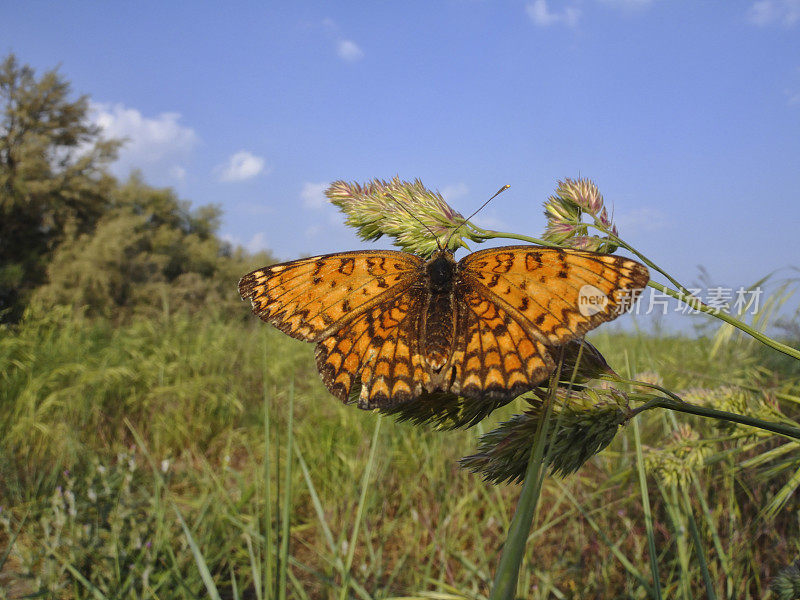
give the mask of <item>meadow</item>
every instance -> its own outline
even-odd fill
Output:
[[[572,378],[552,377],[550,391],[532,390],[468,429],[443,430],[341,405],[322,387],[310,347],[259,322],[240,301],[234,283],[250,269],[275,262],[269,252],[252,253],[220,237],[221,207],[195,206],[172,189],[153,187],[136,171],[122,182],[110,170],[125,139],[106,139],[91,114],[89,96],[72,97],[69,82],[54,69],[40,76],[10,53],[0,64],[0,487],[0,598],[201,598],[252,599],[491,598],[563,599],[594,598],[800,599],[798,488],[800,484],[800,331],[789,278],[752,319],[717,312],[621,237],[595,183],[565,178],[543,205],[547,223],[541,237],[482,229],[418,181],[333,182],[324,194],[366,241],[388,236],[393,244],[420,256],[497,239],[611,254],[620,248],[650,268],[650,287],[703,314],[707,326],[688,336],[601,327],[589,335],[617,374],[596,368],[594,389],[578,389],[589,369],[573,355]],[[523,484],[490,482],[458,465],[507,421],[526,426],[508,435],[494,434],[500,471],[484,471],[498,480],[525,476]],[[604,277],[619,309],[626,277],[633,293],[646,284],[643,268],[611,260]],[[575,266],[574,290],[582,277],[580,252],[539,271],[540,283],[558,283]],[[584,330],[568,329],[549,341],[562,358]],[[539,303],[565,289],[545,284],[535,296]],[[410,410],[434,408],[449,419],[448,411],[415,397]],[[541,477],[545,463],[571,475]],[[776,329],[778,314],[791,315],[784,329]],[[591,349],[588,367],[604,366]],[[475,397],[472,408],[481,411],[485,397]]]
[[[240,315],[191,316],[178,312],[120,322],[82,317],[65,308],[34,315],[0,331],[0,597],[107,598],[275,598],[486,598],[520,490],[517,484],[492,484],[458,466],[458,458],[474,452],[479,436],[499,421],[526,408],[519,399],[469,430],[438,431],[339,404],[323,387],[314,368],[312,349],[249,317],[244,304]],[[656,598],[648,547],[652,541],[662,598],[723,598],[777,598],[768,583],[798,556],[797,480],[800,457],[797,443],[756,429],[655,409],[625,423],[610,446],[569,477],[547,477],[527,545],[517,596],[524,598]],[[800,393],[798,363],[736,336],[684,337],[600,331],[590,337],[621,376],[659,382],[696,403],[764,415],[795,426]]]

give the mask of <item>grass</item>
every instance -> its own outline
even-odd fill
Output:
[[[474,451],[478,435],[522,408],[515,402],[469,431],[437,432],[341,405],[324,390],[314,369],[312,348],[261,324],[208,317],[198,321],[179,315],[116,326],[104,321],[85,321],[57,312],[0,334],[0,599],[38,593],[57,598],[290,598],[487,597],[521,488],[516,485],[491,485],[457,467],[457,459]],[[545,478],[516,593],[523,598],[728,598],[769,598],[768,581],[800,552],[795,486],[800,466],[800,445],[742,427],[720,427],[699,417],[650,410],[620,432],[612,445],[567,479]],[[737,402],[747,411],[773,410],[774,420],[797,416],[800,388],[795,364],[775,361],[766,366],[758,348],[736,341],[599,332],[591,338],[621,376],[659,377],[665,386],[723,406]]]

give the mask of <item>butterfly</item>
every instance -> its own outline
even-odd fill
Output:
[[[441,248],[427,259],[407,252],[385,250],[341,252],[267,266],[243,276],[238,285],[241,298],[250,300],[255,314],[292,337],[316,344],[315,360],[322,380],[331,394],[345,402],[356,402],[362,408],[388,409],[418,398],[429,398],[444,394],[489,401],[498,405],[540,385],[555,369],[558,349],[628,309],[649,280],[647,267],[628,258],[584,251],[525,245],[478,250],[456,262],[452,253]]]

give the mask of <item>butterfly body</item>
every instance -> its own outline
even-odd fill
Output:
[[[440,372],[451,355],[457,329],[457,319],[454,284],[457,277],[457,266],[452,254],[442,251],[436,253],[425,265],[425,275],[417,285],[424,307],[424,319],[420,328],[424,334],[420,337],[424,342],[422,353],[433,377]],[[433,387],[442,388],[442,383],[438,382]]]
[[[446,393],[502,403],[541,384],[555,367],[554,349],[585,334],[588,330],[620,314],[627,293],[635,296],[650,279],[646,267],[623,257],[533,246],[509,246],[478,251],[456,262],[451,252],[439,251],[427,260],[409,253],[394,251],[354,251],[302,259],[259,269],[243,277],[238,286],[242,298],[251,300],[255,314],[293,337],[316,343],[317,368],[329,392],[344,401],[356,400],[361,408],[391,407],[427,394]],[[602,309],[587,312],[580,302],[586,288],[600,295]]]

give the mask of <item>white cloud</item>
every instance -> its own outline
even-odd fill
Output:
[[[459,183],[451,184],[444,187],[440,192],[444,199],[449,203],[451,203],[455,200],[466,195],[469,191],[468,185],[460,181]]]
[[[301,198],[305,207],[315,209],[320,209],[328,205],[328,201],[324,194],[325,190],[330,186],[327,182],[317,183],[306,182],[303,185],[300,195]]]
[[[255,253],[259,251],[268,249],[266,241],[266,236],[260,232],[255,234],[245,246],[247,250],[251,253]]]
[[[223,164],[217,166],[215,170],[218,175],[218,179],[223,182],[232,182],[241,181],[252,178],[263,172],[265,168],[265,160],[261,157],[255,155],[247,151],[242,150],[234,154]]]
[[[362,50],[356,43],[351,40],[345,39],[340,39],[337,43],[337,53],[340,58],[348,62],[354,62],[359,60],[364,56],[364,52]]]
[[[341,59],[348,62],[356,62],[364,57],[364,52],[357,43],[350,39],[345,38],[342,34],[339,26],[332,18],[325,18],[322,22],[322,27],[326,36],[334,42],[337,55]]]
[[[264,233],[260,232],[252,236],[252,238],[246,243],[244,245],[239,237],[231,234],[225,234],[221,235],[221,239],[234,247],[243,246],[249,253],[255,253],[264,250],[269,250]]]
[[[751,5],[747,12],[747,19],[753,24],[760,26],[766,26],[775,24],[779,24],[786,27],[790,27],[800,22],[800,0],[758,0]]]
[[[122,104],[98,103],[90,103],[90,114],[93,121],[102,128],[104,137],[126,139],[125,143],[119,152],[119,159],[111,168],[119,176],[126,177],[131,169],[140,169],[148,179],[161,183],[174,180],[183,180],[186,175],[186,168],[180,163],[185,163],[199,141],[199,137],[194,130],[179,123],[181,115],[175,112],[164,112],[155,117],[146,117],[139,110],[127,107]]]
[[[569,6],[564,8],[560,13],[551,11],[548,7],[546,0],[535,0],[526,6],[526,11],[529,17],[536,25],[544,27],[562,23],[568,26],[572,27],[576,26],[581,13],[580,9]]]

